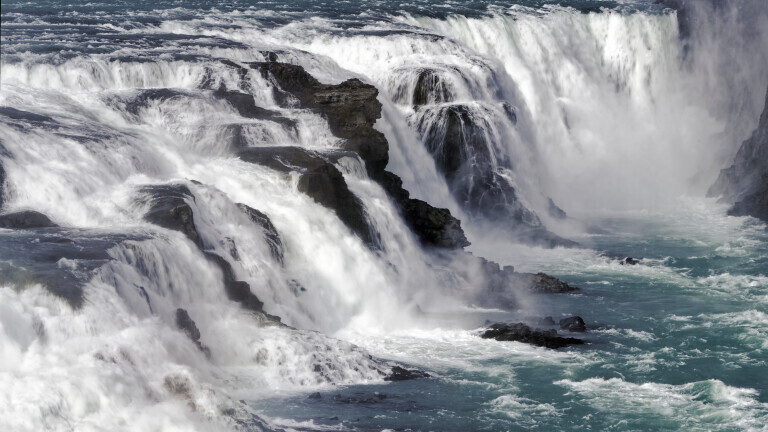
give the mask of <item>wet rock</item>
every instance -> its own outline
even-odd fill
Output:
[[[566,283],[556,278],[540,272],[536,274],[524,273],[515,273],[511,275],[510,282],[527,288],[534,292],[541,293],[565,293],[577,291],[578,287],[573,287]]]
[[[578,316],[574,316],[559,320],[559,325],[561,329],[573,332],[585,332],[586,328],[585,324],[582,318]]]
[[[431,69],[424,69],[419,73],[413,94],[412,104],[417,106],[424,105],[449,102],[453,100],[452,92],[450,86],[441,76],[438,71]]]
[[[415,199],[409,199],[403,203],[401,208],[404,219],[423,245],[432,247],[445,248],[463,248],[470,245],[461,227],[461,222],[452,216],[448,209],[436,208],[423,201]]]
[[[21,229],[46,228],[55,227],[59,226],[54,223],[45,215],[36,211],[22,211],[1,215],[0,216],[0,228]]]
[[[316,392],[311,394],[306,398],[311,399],[316,399],[318,400],[323,398],[319,392]]]
[[[640,263],[640,260],[631,257],[627,257],[625,258],[619,262],[622,265],[636,265]]]
[[[551,316],[546,316],[548,317],[540,318],[532,318],[526,319],[527,322],[536,326],[546,326],[553,327],[557,325],[554,320]]]
[[[271,221],[267,215],[260,211],[241,203],[237,203],[239,208],[248,215],[249,219],[258,225],[263,229],[273,257],[283,265],[284,251],[282,241],[279,234]]]
[[[80,308],[84,303],[83,286],[90,282],[102,266],[112,259],[108,251],[125,241],[141,241],[147,238],[134,235],[104,233],[103,229],[95,232],[73,228],[48,228],[44,230],[19,230],[11,236],[4,236],[0,242],[0,279],[5,283],[19,287],[23,287],[40,284],[49,292],[67,302],[74,309]],[[65,235],[73,237],[67,241],[60,241]]]
[[[276,83],[275,100],[285,106],[296,106],[317,111],[327,119],[332,133],[345,140],[343,148],[358,155],[364,163],[369,177],[383,186],[400,210],[406,223],[424,245],[430,247],[462,248],[469,244],[460,226],[460,221],[452,216],[447,209],[437,209],[423,201],[410,199],[408,191],[402,188],[402,181],[395,175],[386,171],[389,146],[383,134],[372,127],[381,115],[381,105],[377,98],[379,90],[354,78],[337,85],[322,84],[309,74],[300,66],[274,62],[249,63],[251,68],[261,71],[264,77]],[[317,195],[320,203],[326,201],[335,208],[334,202],[349,203],[341,213],[349,213],[342,220],[369,244],[378,244],[377,233],[369,233],[369,226],[361,224],[361,205],[356,204],[344,191],[345,187],[334,187],[340,184],[335,167],[326,167],[299,151],[293,150],[281,150],[280,160],[255,154],[245,156],[241,153],[243,159],[265,164],[279,170],[291,169],[296,166],[303,167],[309,172],[313,171],[300,186],[306,191]],[[319,193],[321,184],[333,185],[335,191]],[[286,166],[285,161],[291,161],[292,166]]]
[[[5,187],[6,179],[6,174],[1,159],[0,162],[0,209],[1,211],[3,207],[6,199]]]
[[[410,193],[402,187],[402,180],[397,176],[387,171],[383,171],[376,179],[388,193],[399,208],[406,224],[417,237],[422,245],[433,248],[460,249],[470,245],[461,226],[461,221],[451,215],[450,210],[436,208],[423,201],[410,198]]]
[[[175,315],[175,320],[177,327],[183,331],[197,346],[200,350],[208,356],[210,355],[210,350],[201,343],[200,340],[201,334],[195,323],[186,310],[182,308],[177,308]]]
[[[151,89],[142,90],[135,96],[125,102],[125,111],[137,116],[141,110],[148,107],[155,102],[162,102],[177,98],[190,97],[187,93],[174,89],[164,88],[155,88]]]
[[[391,368],[391,373],[384,378],[385,381],[402,381],[423,378],[427,378],[431,376],[428,373],[414,369],[406,369],[399,366],[395,366]]]
[[[554,203],[554,201],[550,198],[548,198],[548,214],[553,218],[562,220],[567,218],[567,213]]]
[[[768,222],[768,94],[767,92],[764,110],[760,118],[758,127],[749,138],[741,146],[734,158],[734,162],[729,168],[722,170],[718,179],[709,191],[709,196],[721,196],[724,200],[733,204],[728,214],[735,216],[752,216]]]
[[[377,101],[378,91],[374,86],[364,83],[357,79],[351,79],[336,85],[322,84],[305,71],[303,67],[285,63],[263,62],[248,64],[253,68],[260,71],[265,78],[273,80],[279,87],[275,92],[275,100],[286,106],[297,105],[302,108],[313,109],[325,117],[333,134],[346,140],[344,148],[359,154],[369,173],[384,170],[388,161],[388,144],[383,134],[372,127],[375,122],[381,115],[381,104]]]
[[[500,341],[513,341],[527,343],[554,349],[562,348],[571,345],[584,344],[583,340],[569,337],[567,338],[558,336],[556,330],[548,330],[532,329],[527,325],[522,323],[510,324],[497,323],[493,325],[480,336],[485,339],[494,339]]]
[[[180,184],[174,185],[163,185],[147,186],[140,189],[140,193],[145,196],[141,198],[149,203],[149,209],[144,216],[145,220],[156,225],[183,233],[202,250],[203,242],[195,226],[193,210],[189,202],[194,202],[194,197],[188,187]]]
[[[368,223],[366,214],[362,202],[350,191],[342,174],[326,157],[331,158],[338,155],[324,155],[298,147],[261,147],[244,149],[238,153],[239,157],[248,162],[261,164],[282,172],[296,171],[301,173],[298,183],[298,190],[314,199],[318,203],[330,209],[335,211],[340,220],[371,247],[377,248],[380,243],[377,233],[373,231]]]
[[[204,252],[207,259],[215,264],[221,269],[223,276],[223,281],[226,293],[230,300],[240,303],[243,308],[255,312],[263,312],[263,303],[251,291],[250,286],[247,282],[237,280],[234,270],[229,262],[221,256],[211,252]]]
[[[296,121],[282,116],[278,112],[257,106],[252,95],[238,91],[231,90],[227,90],[225,86],[221,85],[214,93],[216,97],[227,101],[237,110],[240,115],[247,118],[267,120],[275,122],[280,124],[287,128],[296,129]]]

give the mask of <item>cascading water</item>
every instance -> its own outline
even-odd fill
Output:
[[[263,5],[192,0],[179,3],[131,2],[80,5],[3,3],[0,73],[0,301],[0,430],[512,430],[516,429],[675,430],[767,430],[768,388],[760,379],[766,372],[766,238],[763,226],[747,218],[726,218],[724,206],[700,198],[755,126],[764,105],[768,60],[753,54],[768,47],[768,8],[761,1],[700,3],[675,11],[647,1],[506,2],[454,4],[419,1],[410,6],[368,1],[339,5],[304,2]],[[487,319],[536,322],[546,315],[561,318],[576,314],[588,321],[587,346],[561,351],[478,338],[476,329]],[[582,289],[571,295],[533,294],[530,279],[502,266],[535,273],[545,270]],[[23,230],[2,218],[27,210],[42,214]],[[387,172],[367,143],[378,140],[379,130],[388,143]],[[460,250],[465,240],[450,214],[460,219],[475,254],[500,262],[502,268]],[[404,374],[420,375],[425,370],[433,377],[392,384]],[[380,103],[381,117],[371,130],[367,116]],[[620,264],[614,257],[641,256],[639,265]],[[379,94],[364,100],[368,85],[373,83]]]

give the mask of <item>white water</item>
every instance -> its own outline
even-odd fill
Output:
[[[372,252],[331,212],[296,191],[296,179],[229,157],[225,144],[231,123],[243,124],[249,144],[332,148],[338,145],[322,119],[312,113],[275,107],[268,84],[254,72],[247,77],[257,104],[298,120],[298,132],[286,131],[275,123],[241,119],[231,107],[196,89],[208,70],[230,89],[242,88],[235,73],[216,63],[159,60],[149,63],[120,62],[97,57],[74,59],[61,64],[3,63],[0,104],[52,117],[59,125],[21,129],[0,125],[0,139],[11,156],[0,156],[9,178],[10,200],[4,210],[36,209],[63,226],[158,235],[110,250],[113,258],[86,287],[86,305],[77,312],[39,286],[0,288],[0,426],[10,430],[153,430],[220,430],[254,414],[236,400],[345,384],[380,382],[383,365],[370,359],[366,351],[325,335],[342,337],[384,357],[440,369],[440,362],[471,370],[473,361],[505,349],[538,361],[569,362],[563,356],[516,344],[510,348],[479,340],[465,330],[443,330],[461,323],[421,319],[418,310],[449,313],[463,310],[478,282],[437,265],[421,250],[381,188],[368,179],[358,161],[345,161],[341,167],[352,191],[362,199],[382,239],[383,253]],[[275,30],[247,28],[235,33],[196,27],[197,22],[166,22],[159,30],[179,33],[219,35],[261,48],[278,46],[291,50],[284,60],[298,62],[327,83],[358,75],[378,86],[385,111],[377,126],[390,140],[391,164],[413,194],[466,219],[420,141],[408,98],[418,66],[429,65],[446,72],[457,102],[473,104],[492,116],[494,154],[513,160],[515,182],[527,205],[544,217],[544,197],[551,196],[569,212],[666,208],[682,194],[703,191],[716,173],[714,169],[751,126],[729,130],[729,113],[719,111],[725,96],[705,97],[715,87],[699,64],[685,68],[674,15],[577,14],[563,9],[549,13],[436,20],[400,16],[398,22],[446,35],[446,39],[406,34],[387,36],[331,35],[322,19],[300,22]],[[172,182],[184,182],[194,192],[196,224],[207,248],[227,257],[226,237],[235,239],[241,261],[231,260],[237,274],[265,304],[265,309],[301,331],[268,325],[245,313],[225,296],[219,272],[184,236],[142,222],[143,207],[134,202],[139,186]],[[476,252],[536,272],[540,262],[571,258],[577,263],[616,268],[590,252],[534,251],[549,256],[525,261],[531,250],[507,251],[470,228]],[[560,381],[570,391],[587,394],[625,391],[634,395],[660,390],[678,410],[701,411],[689,385],[646,388],[615,380]],[[234,204],[241,202],[268,213],[281,236],[286,252],[284,266],[273,259],[261,231]],[[121,103],[146,88],[174,88],[190,93],[128,114]],[[191,314],[213,356],[208,360],[174,324],[174,311],[181,306]],[[741,85],[740,101],[744,118],[756,112],[763,97],[744,89],[758,86],[751,71],[731,85]],[[751,394],[711,381],[718,400],[749,409]],[[489,410],[523,406],[522,410],[550,414],[552,407],[510,397],[499,399]],[[199,52],[246,62],[261,58],[249,50],[199,48]],[[505,118],[498,102],[504,100],[519,108],[517,127]],[[153,310],[136,289],[145,288]],[[641,267],[626,271],[655,272],[655,268]],[[423,357],[406,348],[421,345]],[[70,135],[96,138],[81,143]],[[757,426],[748,414],[744,425]],[[307,289],[299,292],[291,279]]]

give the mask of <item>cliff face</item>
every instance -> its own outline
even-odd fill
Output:
[[[749,139],[744,142],[735,156],[733,165],[721,171],[719,178],[709,191],[710,196],[721,196],[733,205],[729,211],[729,215],[740,216],[753,216],[768,222],[768,93],[765,106],[758,126]]]

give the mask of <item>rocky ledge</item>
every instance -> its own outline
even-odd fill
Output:
[[[343,140],[341,151],[313,152],[303,149],[274,147],[250,148],[241,150],[238,156],[247,161],[264,164],[280,171],[299,171],[303,174],[299,186],[301,191],[311,196],[318,202],[336,211],[342,221],[368,244],[375,247],[378,243],[377,234],[372,232],[365,219],[362,207],[357,198],[349,192],[343,177],[333,163],[345,154],[358,156],[363,162],[369,177],[383,187],[398,207],[406,223],[425,247],[460,249],[469,245],[459,220],[452,216],[449,210],[436,208],[423,201],[410,198],[409,192],[403,188],[401,178],[385,170],[389,160],[389,145],[384,135],[372,126],[381,116],[381,103],[377,100],[378,89],[353,78],[337,85],[322,84],[300,66],[274,61],[248,63],[247,67],[257,71],[275,84],[273,97],[281,106],[313,110],[325,118],[332,133]],[[246,73],[246,67],[225,60],[224,64]],[[272,61],[277,56],[267,56]],[[237,104],[245,104],[238,99]]]

